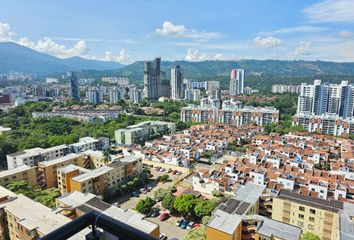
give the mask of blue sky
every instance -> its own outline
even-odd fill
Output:
[[[146,1],[138,0],[123,1],[111,0],[45,0],[0,0],[0,41],[13,41],[36,50],[60,57],[80,56],[85,58],[118,61],[126,64],[138,60],[150,59],[158,55],[164,59],[198,61],[209,59],[292,59],[346,61],[354,61],[354,0],[203,0],[150,0]]]

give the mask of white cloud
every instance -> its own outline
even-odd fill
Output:
[[[125,49],[122,49],[119,54],[118,56],[113,55],[112,52],[108,51],[105,54],[105,60],[108,61],[115,61],[124,64],[128,64],[132,62],[130,55],[128,55]]]
[[[311,54],[311,48],[312,42],[309,42],[301,41],[297,47],[295,49],[290,55],[290,56],[295,57],[309,55]]]
[[[166,20],[163,24],[161,29],[156,29],[155,32],[160,35],[164,36],[168,36],[180,38],[188,38],[201,41],[207,41],[211,39],[220,38],[221,36],[219,33],[215,32],[204,32],[206,31],[200,32],[199,31],[192,29],[188,29],[183,25],[177,25],[172,23]]]
[[[266,48],[274,47],[278,46],[282,44],[282,41],[278,38],[276,38],[272,36],[270,36],[262,38],[258,36],[254,39],[254,42],[257,47]]]
[[[190,48],[187,51],[187,53],[185,57],[185,60],[190,61],[201,61],[206,60],[208,59],[207,55],[203,53],[199,53],[198,49],[194,49]]]
[[[44,38],[35,43],[29,40],[29,39],[25,37],[20,39],[16,42],[26,47],[28,47],[40,52],[46,53],[52,55],[62,58],[66,58],[76,56],[81,56],[85,55],[88,51],[88,49],[85,41],[81,40],[76,43],[73,47],[69,48],[63,45],[61,45],[57,43],[51,39],[47,37]]]
[[[351,38],[354,34],[354,33],[346,30],[345,30],[338,32],[337,35],[342,38]]]
[[[277,29],[273,31],[265,32],[261,32],[258,34],[263,35],[278,35],[282,34],[301,33],[309,33],[325,31],[328,28],[314,26],[306,25],[302,25],[304,26],[300,26],[284,28]]]
[[[15,33],[11,31],[10,25],[7,23],[1,23],[0,21],[0,42],[11,41],[13,36],[15,35]]]
[[[354,0],[325,0],[321,2],[310,6],[304,9],[304,11],[313,22],[354,22]]]
[[[236,60],[240,59],[233,54],[229,55],[222,54],[220,53],[216,54],[214,56],[215,61],[216,60],[226,60],[224,61],[231,60]]]

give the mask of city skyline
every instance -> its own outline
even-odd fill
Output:
[[[253,59],[292,59],[342,61],[354,61],[354,35],[352,30],[354,22],[354,1],[350,0],[282,1],[226,1],[222,4],[216,2],[182,1],[177,5],[158,0],[154,0],[153,3],[129,2],[118,3],[108,0],[101,4],[97,2],[69,1],[54,2],[22,1],[1,1],[0,6],[0,42],[12,41],[39,51],[63,58],[77,56],[85,58],[115,61],[128,64],[138,60],[151,59],[159,55],[168,60],[186,60],[191,61]]]

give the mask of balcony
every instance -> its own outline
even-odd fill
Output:
[[[158,240],[150,235],[130,226],[124,223],[112,218],[97,211],[91,211],[71,222],[67,224],[40,238],[40,240],[58,240],[67,239],[73,236],[91,225],[92,230],[90,238],[86,239],[98,240],[100,235],[99,231],[96,230],[97,227],[115,236],[120,240],[132,240],[130,239],[139,240]]]

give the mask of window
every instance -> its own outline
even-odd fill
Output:
[[[300,219],[304,219],[304,215],[303,214],[299,214],[298,216]]]
[[[301,206],[299,206],[299,210],[301,211],[305,211],[305,207]]]
[[[315,218],[313,217],[309,217],[309,221],[312,222],[316,221],[315,220]]]
[[[316,214],[316,210],[312,209],[310,209],[310,213],[312,214]]]
[[[308,229],[313,230],[314,230],[314,225],[308,224]]]
[[[298,225],[299,227],[303,227],[304,225],[304,223],[300,221],[298,221]]]

